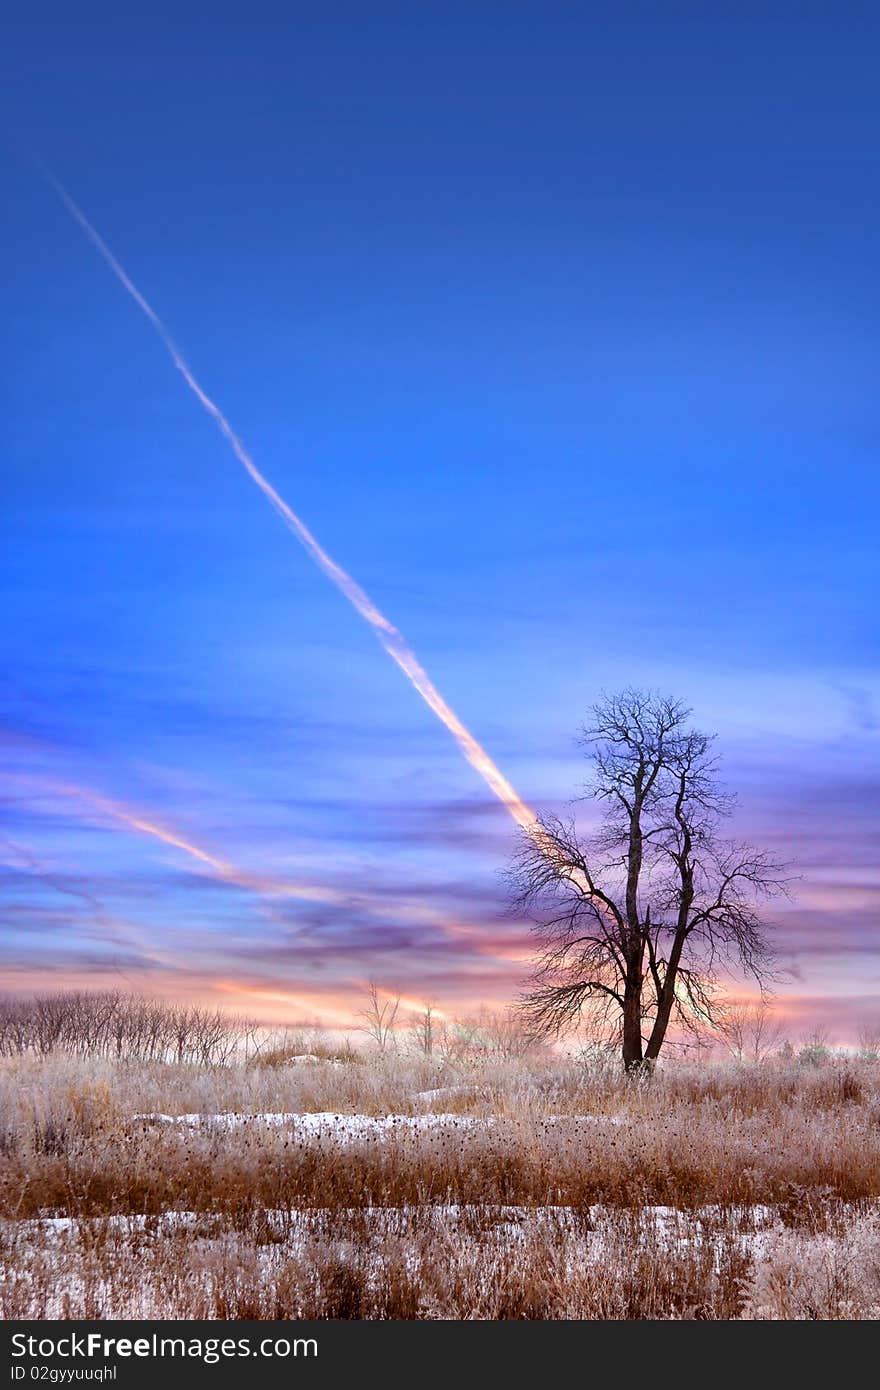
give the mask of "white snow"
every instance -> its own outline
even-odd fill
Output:
[[[135,1114],[132,1119],[143,1123],[172,1124],[230,1129],[249,1124],[264,1124],[270,1126],[286,1126],[303,1135],[351,1138],[416,1131],[443,1126],[462,1128],[492,1125],[496,1117],[480,1117],[447,1113],[431,1113],[415,1116],[392,1114],[380,1117],[361,1114],[343,1114],[331,1112],[273,1112],[253,1114],[230,1112],[211,1114],[190,1113],[176,1116],[156,1112]]]
[[[136,1113],[131,1120],[141,1123],[229,1129],[250,1124],[285,1127],[304,1137],[331,1137],[337,1139],[354,1139],[375,1136],[385,1137],[437,1128],[466,1129],[487,1128],[496,1124],[501,1117],[441,1112],[430,1112],[412,1116],[396,1114],[381,1116],[327,1112],[266,1112],[253,1114],[226,1112],[212,1114],[190,1113],[174,1116],[160,1112]],[[607,1115],[555,1115],[536,1118],[535,1123],[543,1125],[622,1123],[622,1117]]]

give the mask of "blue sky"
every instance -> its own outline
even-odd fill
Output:
[[[10,20],[2,63],[7,211],[0,231],[7,324],[2,573],[3,958],[10,987],[117,980],[260,1007],[340,1019],[367,974],[458,1008],[511,998],[524,972],[524,929],[505,919],[499,873],[512,844],[508,819],[371,635],[279,523],[174,373],[159,343],[41,177],[33,155],[52,166],[152,302],[272,483],[406,634],[440,689],[525,797],[552,806],[576,792],[584,773],[572,736],[598,691],[635,682],[682,694],[719,741],[744,828],[794,855],[803,881],[782,923],[791,1010],[839,1029],[879,1012],[876,839],[878,680],[876,601],[879,99],[874,78],[880,18],[866,7],[573,5],[182,6],[146,13],[36,6]],[[107,811],[108,800],[232,867],[245,885]],[[280,877],[332,889],[333,902],[280,898],[262,889]]]

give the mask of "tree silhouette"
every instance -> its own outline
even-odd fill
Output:
[[[717,831],[733,801],[719,786],[711,737],[689,728],[690,710],[678,700],[630,689],[597,702],[581,740],[593,763],[593,775],[585,793],[601,807],[600,827],[591,837],[580,836],[573,818],[542,814],[539,833],[522,836],[509,873],[512,909],[532,917],[539,956],[521,1004],[536,1033],[561,1035],[586,1018],[620,1043],[624,1065],[629,1069],[656,1061],[673,1020],[691,1030],[720,1023],[718,968],[731,959],[764,990],[771,976],[771,956],[758,903],[785,890],[784,866],[759,849],[719,837]]]

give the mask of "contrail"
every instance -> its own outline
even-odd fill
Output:
[[[321,570],[376,633],[385,650],[454,738],[463,754],[519,826],[534,836],[542,835],[538,819],[441,694],[397,628],[382,613],[358,583],[326,552],[312,533],[259,470],[244,445],[219,407],[204,391],[157,313],[127,274],[105,242],[55,176],[45,170],[47,180],[131,298],[150,322],[185,382],[220,431],[251,478]]]
[[[135,833],[158,841],[195,860],[211,878],[251,892],[264,899],[291,899],[327,904],[362,911],[377,920],[387,920],[405,924],[420,924],[437,930],[451,940],[463,940],[477,954],[503,959],[503,954],[485,944],[473,927],[437,911],[422,902],[398,901],[386,903],[370,895],[326,885],[254,873],[218,856],[167,824],[158,822],[141,811],[82,784],[55,780],[26,778],[14,773],[8,775],[10,781],[26,781],[43,794],[72,801]]]
[[[135,809],[88,787],[68,782],[40,779],[38,788],[51,796],[59,796],[79,803],[134,832],[159,841],[197,861],[217,879],[267,897],[290,897],[308,901],[352,905],[354,896],[328,886],[253,874],[210,852],[175,830],[152,819]],[[12,780],[18,780],[15,774],[11,774]]]

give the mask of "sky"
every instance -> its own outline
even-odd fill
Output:
[[[507,913],[503,872],[516,838],[510,818],[362,621],[273,513],[41,171],[50,166],[153,306],[269,481],[403,634],[446,699],[530,806],[557,809],[577,795],[587,772],[575,735],[600,692],[637,684],[683,697],[718,742],[726,785],[739,797],[733,829],[795,862],[795,895],[773,913],[783,971],[777,1007],[794,1036],[822,1027],[841,1040],[880,1020],[878,823],[880,692],[876,607],[880,95],[875,78],[880,16],[871,6],[504,3],[265,5],[29,6],[8,17],[0,62],[5,206],[0,263],[4,304],[0,692],[0,968],[7,991],[110,986],[213,1002],[268,1019],[349,1022],[366,980],[455,1014],[508,1004],[529,970],[528,928]]]

